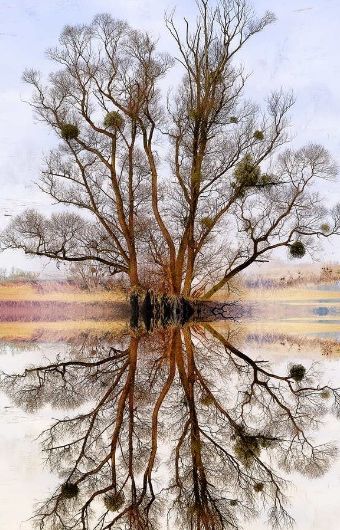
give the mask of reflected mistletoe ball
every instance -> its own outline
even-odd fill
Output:
[[[264,488],[264,484],[262,483],[256,483],[254,486],[254,491],[258,493],[262,492]]]
[[[76,497],[78,495],[79,491],[78,485],[76,484],[71,483],[67,482],[68,483],[63,484],[61,488],[61,493],[62,497],[68,499]]]
[[[259,456],[261,451],[261,447],[258,438],[255,436],[243,436],[238,438],[233,448],[236,456],[243,464],[245,467],[249,467],[253,462],[255,458]]]
[[[289,377],[293,379],[297,382],[300,382],[304,378],[306,373],[306,369],[303,365],[299,364],[297,364],[290,367]]]
[[[116,494],[109,494],[105,495],[104,499],[104,503],[106,508],[108,511],[112,511],[114,512],[119,510],[123,505],[125,501],[125,496],[123,492],[120,492]]]

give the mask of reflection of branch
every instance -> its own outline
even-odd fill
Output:
[[[147,506],[147,514],[155,497],[152,485],[151,474],[154,464],[157,451],[158,433],[158,417],[161,406],[172,385],[175,375],[176,370],[175,361],[175,357],[173,353],[180,345],[180,337],[179,332],[177,329],[171,336],[168,349],[169,359],[169,371],[168,376],[158,396],[153,409],[152,416],[152,434],[150,455],[146,470],[145,470],[143,482],[143,488],[146,492],[146,486],[148,482],[151,494],[151,498]]]

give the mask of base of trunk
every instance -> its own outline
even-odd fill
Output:
[[[149,331],[159,326],[178,325],[182,325],[189,321],[194,313],[194,308],[191,302],[182,297],[170,296],[164,294],[160,295],[148,290],[144,294],[132,293],[130,297],[131,313],[130,323],[132,328],[137,328],[141,325],[145,326],[146,330]]]
[[[131,327],[135,329],[143,327],[148,331],[158,327],[163,327],[172,325],[181,326],[190,321],[205,322],[221,320],[237,320],[251,313],[250,308],[245,307],[243,304],[233,301],[227,302],[220,302],[189,300],[180,296],[161,295],[149,290],[143,293],[139,293],[133,292],[130,297],[131,316],[130,321]]]

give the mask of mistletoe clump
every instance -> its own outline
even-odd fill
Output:
[[[289,252],[292,258],[301,258],[305,255],[306,251],[304,244],[300,241],[296,241],[289,246]]]
[[[124,120],[121,115],[117,112],[116,111],[112,111],[112,112],[107,113],[104,119],[104,127],[114,129],[118,129],[122,128],[124,124]]]
[[[329,233],[331,229],[329,224],[327,223],[323,223],[320,228],[321,228],[321,231],[325,234]]]
[[[250,154],[248,154],[243,157],[241,161],[236,165],[234,174],[235,180],[235,185],[241,187],[250,187],[255,186],[259,183],[261,176],[261,171],[259,165],[257,165]]]
[[[253,135],[254,139],[260,141],[264,140],[264,133],[260,130],[256,130]]]
[[[77,138],[79,134],[79,129],[77,125],[70,123],[63,123],[60,128],[61,135],[63,139],[68,140],[66,141],[72,140]]]
[[[214,402],[214,400],[212,396],[208,394],[204,394],[206,395],[203,395],[200,401],[202,405],[207,406],[209,406],[213,404]]]
[[[321,392],[320,396],[321,394],[322,399],[329,399],[331,396],[332,395],[330,390],[329,389],[325,389]]]
[[[204,227],[209,229],[213,227],[214,223],[214,220],[211,218],[206,216],[201,219],[201,223]]]
[[[267,186],[269,185],[274,184],[272,176],[268,174],[262,174],[260,182],[262,186]]]

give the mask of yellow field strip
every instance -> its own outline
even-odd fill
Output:
[[[111,333],[115,335],[120,333],[127,329],[128,324],[126,320],[110,321],[96,321],[90,320],[86,321],[68,321],[44,322],[0,322],[0,340],[28,340],[40,334],[53,335],[60,334],[60,336],[78,334],[82,332],[105,333]]]
[[[29,284],[8,284],[4,285],[0,285],[0,301],[37,301],[42,302],[46,301],[71,302],[89,303],[94,302],[112,302],[125,301],[126,298],[123,292],[117,290],[107,291],[102,290],[90,292],[68,288],[63,288],[59,290],[44,291]]]
[[[242,330],[247,332],[292,334],[301,335],[321,333],[340,333],[340,320],[336,322],[319,322],[312,319],[306,320],[297,321],[289,320],[284,320],[248,321],[242,321]]]
[[[328,299],[330,300],[340,298],[340,291],[331,291],[311,289],[293,288],[288,288],[284,289],[256,289],[247,291],[242,295],[241,300],[254,301],[264,302],[263,301],[275,302],[280,301],[280,302],[301,301],[306,302],[306,303],[323,299]]]

